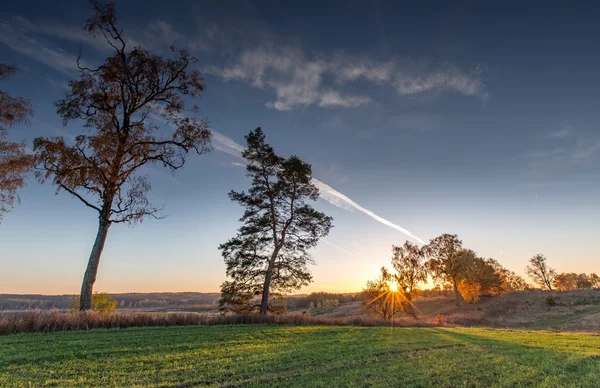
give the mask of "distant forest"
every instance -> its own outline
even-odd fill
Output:
[[[191,292],[187,293],[136,293],[110,294],[118,303],[118,309],[169,310],[176,310],[203,311],[209,309],[214,309],[220,296],[218,293],[202,293]],[[75,295],[29,295],[7,294],[0,294],[0,311],[45,310],[58,309],[62,310],[69,309]]]
[[[184,292],[182,293],[132,293],[110,294],[118,303],[117,310],[128,310],[133,309],[149,311],[180,311],[203,312],[217,312],[220,293],[208,293]],[[54,309],[65,310],[70,308],[74,295],[9,294],[0,294],[0,311],[50,310]],[[354,302],[363,301],[365,297],[362,292],[348,293],[339,293],[315,292],[313,293],[287,296],[286,303],[288,310],[296,310],[332,306]],[[451,290],[438,290],[434,289],[420,291],[420,297],[435,297],[451,295]]]

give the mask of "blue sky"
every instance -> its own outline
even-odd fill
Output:
[[[384,265],[389,265],[392,244],[402,244],[408,237],[400,228],[425,241],[442,233],[457,233],[468,247],[522,274],[528,258],[542,252],[559,271],[590,272],[600,270],[597,237],[600,231],[600,140],[598,98],[600,55],[595,48],[600,31],[600,8],[592,5],[554,6],[546,3],[450,6],[443,2],[418,8],[414,3],[382,2],[301,2],[220,2],[216,5],[157,2],[121,1],[117,6],[120,22],[131,44],[139,44],[160,54],[170,46],[187,47],[197,58],[208,88],[197,103],[215,131],[213,154],[190,156],[185,167],[172,176],[165,170],[150,167],[144,171],[152,183],[151,201],[165,205],[165,220],[149,220],[132,228],[116,225],[111,228],[95,289],[103,291],[217,291],[226,271],[216,246],[235,234],[242,209],[227,199],[227,191],[249,186],[235,149],[247,132],[260,125],[277,152],[285,155],[296,154],[313,165],[314,176],[326,185],[317,207],[335,218],[331,235],[315,251],[314,284],[303,290],[356,291]],[[24,1],[4,5],[0,17],[0,50],[2,61],[19,65],[21,72],[1,88],[32,100],[36,114],[30,125],[13,129],[11,138],[31,140],[38,136],[72,136],[85,131],[74,122],[63,128],[52,104],[64,94],[67,81],[77,76],[74,61],[80,49],[85,63],[97,64],[109,54],[105,45],[80,29],[91,10],[85,1],[53,3]],[[22,202],[0,223],[0,293],[77,293],[98,223],[95,213],[64,193],[54,196],[54,187],[31,180],[22,192]]]

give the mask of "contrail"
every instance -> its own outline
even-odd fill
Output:
[[[406,229],[389,221],[367,209],[361,206],[345,195],[334,189],[330,186],[314,178],[311,180],[319,190],[321,198],[336,206],[346,210],[351,210],[355,209],[367,215],[377,221],[387,226],[397,230],[424,245],[425,243],[423,240],[416,236]]]
[[[361,206],[345,195],[334,189],[325,183],[313,177],[312,182],[319,190],[321,198],[333,205],[349,211],[357,210],[367,215],[375,220],[404,234],[424,245],[424,241],[406,229],[389,221],[367,209]],[[216,131],[211,130],[213,135],[212,141],[214,148],[218,150],[240,158],[244,147],[234,141],[230,138]],[[350,252],[336,246],[338,248],[352,255]]]
[[[325,243],[334,247],[341,251],[342,251],[352,256],[354,256],[354,254],[343,248],[337,245],[332,243],[325,239],[320,240],[324,242],[326,242]]]

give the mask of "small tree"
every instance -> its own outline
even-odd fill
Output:
[[[577,281],[576,283],[577,289],[588,289],[592,288],[592,282],[590,281],[590,277],[586,274],[585,273],[581,273],[577,275]]]
[[[504,292],[505,283],[501,274],[498,270],[499,263],[492,259],[486,260],[475,256],[472,251],[466,251],[463,255],[464,260],[469,260],[464,263],[465,271],[460,280],[458,288],[464,300],[469,303],[475,303],[483,296],[496,295]]]
[[[529,289],[530,287],[526,280],[522,277],[518,275],[514,272],[513,271],[509,271],[506,279],[508,284],[509,290],[516,291],[523,291]]]
[[[574,290],[578,288],[578,275],[575,273],[560,273],[555,275],[551,285],[557,290],[560,291],[565,291]]]
[[[528,276],[532,278],[533,281],[544,289],[552,291],[552,285],[554,278],[556,275],[556,271],[548,266],[546,262],[546,258],[541,254],[537,254],[529,260],[530,265],[526,267],[526,272]]]
[[[402,293],[397,291],[392,290],[391,284],[395,282],[394,276],[385,268],[382,266],[380,276],[372,281],[367,281],[366,287],[363,289],[364,303],[364,308],[369,310],[387,320],[392,318],[399,313],[405,311],[406,300]]]
[[[64,190],[98,213],[98,230],[85,273],[81,290],[80,310],[89,310],[92,306],[92,290],[109,227],[116,223],[136,224],[148,216],[156,218],[160,209],[148,203],[147,196],[150,186],[146,178],[138,174],[139,169],[146,164],[158,163],[174,171],[184,165],[186,153],[193,150],[200,154],[210,150],[210,132],[207,122],[181,117],[185,107],[183,96],[196,97],[205,88],[200,73],[189,68],[197,61],[185,51],[172,49],[172,59],[154,55],[141,47],[128,48],[122,30],[118,28],[114,4],[102,5],[92,0],[95,13],[88,21],[85,27],[89,33],[102,35],[114,52],[100,67],[93,69],[79,65],[80,79],[69,83],[70,91],[63,100],[58,101],[56,105],[65,125],[72,120],[81,120],[90,133],[76,137],[74,144],[69,144],[62,138],[37,138],[34,142],[39,180],[51,179],[58,191]],[[158,114],[172,129],[166,131],[147,119],[152,114]]]
[[[600,288],[600,276],[594,273],[591,273],[588,277],[588,279],[591,285],[591,288],[597,289]]]
[[[423,248],[429,258],[428,267],[434,280],[451,284],[454,291],[457,306],[460,306],[461,300],[461,296],[458,287],[460,281],[466,270],[467,252],[462,250],[462,242],[457,235],[445,234],[433,239]]]
[[[29,101],[20,97],[15,97],[0,89],[0,223],[5,214],[14,206],[15,202],[19,202],[18,190],[24,186],[24,176],[31,166],[31,159],[26,155],[25,148],[25,143],[12,142],[8,140],[8,136],[7,129],[16,125],[24,123],[33,115],[33,110]],[[0,80],[4,80],[12,76],[17,72],[17,68],[13,66],[4,64],[0,64]]]
[[[393,276],[398,285],[399,290],[403,293],[406,300],[406,312],[416,317],[412,304],[413,294],[419,284],[427,281],[428,274],[424,250],[407,240],[403,246],[393,246],[392,251],[393,255],[392,260],[392,265],[396,272]]]
[[[102,313],[110,313],[114,311],[117,307],[118,303],[110,294],[106,293],[102,293],[94,292],[92,299],[92,310]],[[74,311],[80,311],[80,296],[76,295],[71,302],[71,309]]]
[[[332,225],[332,218],[312,208],[307,202],[317,200],[319,192],[312,182],[311,166],[295,156],[284,158],[276,155],[272,147],[265,143],[265,137],[260,127],[246,135],[247,145],[242,155],[247,161],[247,176],[253,180],[248,192],[230,192],[229,197],[246,208],[240,221],[244,224],[238,229],[238,235],[220,246],[227,268],[226,273],[232,280],[224,282],[221,287],[221,307],[235,311],[250,311],[259,310],[260,314],[265,314],[269,311],[278,312],[276,305],[270,302],[270,296],[280,297],[285,293],[298,289],[312,281],[307,265],[312,263],[308,250],[316,245],[321,237],[327,236]]]

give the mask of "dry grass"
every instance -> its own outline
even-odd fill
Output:
[[[67,313],[56,311],[45,312],[39,311],[34,311],[25,313],[6,315],[0,315],[0,335],[4,335],[25,332],[48,332],[110,328],[146,327],[157,326],[201,326],[247,324],[304,325],[353,326],[385,326],[408,327],[427,327],[436,325],[432,320],[415,320],[411,318],[396,319],[392,322],[379,319],[363,317],[338,318],[320,317],[309,317],[299,314],[271,315],[264,316],[256,315],[225,315],[186,313],[121,313],[103,314],[95,312],[81,313]]]

